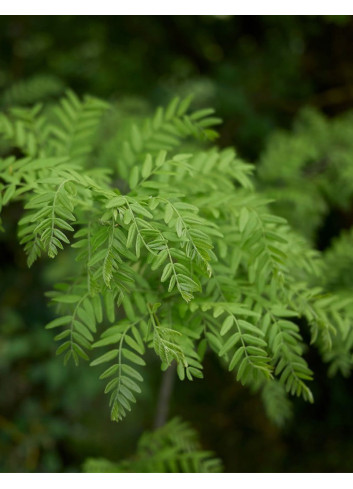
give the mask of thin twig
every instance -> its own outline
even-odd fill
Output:
[[[154,425],[155,429],[163,426],[166,422],[168,417],[169,407],[170,400],[173,388],[176,370],[176,362],[173,361],[170,367],[163,373],[159,394],[157,407]]]

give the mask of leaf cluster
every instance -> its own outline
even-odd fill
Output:
[[[123,133],[109,128],[106,142],[95,138],[103,133],[113,106],[91,97],[79,98],[70,91],[55,106],[10,110],[1,115],[1,133],[5,143],[22,152],[1,157],[0,206],[5,207],[13,201],[21,201],[24,211],[18,223],[18,234],[30,267],[43,254],[54,260],[61,253],[66,253],[72,265],[72,274],[63,278],[48,295],[57,315],[46,327],[58,331],[55,340],[59,342],[57,353],[64,356],[64,362],[86,360],[93,367],[104,368],[99,374],[110,397],[111,418],[116,421],[123,419],[133,407],[144,384],[144,369],[149,358],[147,350],[156,354],[164,371],[175,361],[180,380],[202,379],[202,360],[207,351],[213,351],[238,382],[262,390],[267,409],[275,419],[286,419],[288,410],[284,394],[300,396],[306,401],[314,401],[310,386],[314,374],[307,362],[302,327],[307,329],[312,345],[317,347],[333,373],[338,370],[349,373],[352,363],[352,307],[350,297],[327,281],[323,272],[330,259],[311,248],[306,239],[292,229],[284,218],[272,212],[270,199],[253,188],[253,167],[240,159],[233,148],[220,149],[213,143],[217,133],[212,127],[219,122],[210,109],[190,111],[190,99],[173,99],[165,109],[161,108],[141,125],[131,124]],[[115,164],[105,170],[99,163],[106,145]]]
[[[113,462],[103,459],[89,459],[84,463],[84,472],[113,473],[127,472],[140,473],[213,473],[222,471],[222,465],[219,459],[216,458],[213,453],[202,449],[199,442],[197,434],[187,423],[182,421],[178,418],[174,418],[161,428],[153,432],[145,432],[139,440],[136,453],[131,458],[118,462]]]

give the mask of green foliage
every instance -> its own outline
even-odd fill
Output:
[[[51,75],[38,74],[26,79],[15,83],[2,93],[1,99],[1,105],[6,107],[17,106],[28,106],[37,103],[39,100],[46,101],[59,96],[64,92],[65,87],[61,80],[55,76]]]
[[[224,366],[244,385],[255,388],[261,386],[266,407],[271,417],[281,424],[289,411],[284,392],[314,402],[310,386],[313,374],[306,360],[307,346],[302,338],[308,335],[334,373],[337,369],[349,374],[352,364],[352,307],[350,298],[342,291],[333,289],[322,273],[327,259],[311,248],[305,239],[291,229],[283,218],[271,213],[267,197],[254,190],[252,178],[253,167],[240,159],[233,148],[221,149],[211,145],[217,135],[212,126],[219,123],[212,110],[189,111],[190,100],[173,99],[166,109],[157,109],[155,115],[140,125],[133,123],[123,133],[109,127],[109,117],[115,108],[90,96],[81,100],[70,91],[58,104],[48,107],[37,106],[31,109],[9,109],[1,118],[1,132],[9,153],[14,147],[21,155],[4,155],[1,161],[1,204],[3,208],[13,201],[23,201],[24,214],[19,220],[18,234],[30,267],[43,254],[53,259],[65,251],[72,263],[71,276],[65,276],[48,295],[57,315],[46,327],[57,330],[57,355],[63,355],[64,362],[86,360],[93,367],[105,365],[98,375],[106,382],[105,393],[110,394],[111,420],[119,421],[127,415],[142,389],[148,349],[160,358],[162,371],[175,362],[180,380],[202,379],[202,360],[207,349],[213,350]],[[101,137],[107,131],[107,147],[121,149],[112,155],[115,164],[106,169],[100,165],[100,154],[105,152]],[[292,156],[299,169],[303,160]]]
[[[271,137],[259,166],[260,185],[265,189],[268,196],[277,199],[270,207],[288,219],[291,224],[313,241],[317,231],[323,225],[324,220],[332,209],[340,210],[342,214],[349,211],[353,195],[353,176],[352,113],[350,112],[330,120],[314,109],[306,109],[301,111],[294,125],[293,131],[279,131]],[[351,350],[353,341],[351,332],[352,310],[351,290],[352,282],[352,231],[342,233],[322,255],[320,281],[314,278],[312,283],[324,287],[326,291],[336,295],[323,295],[323,290],[318,290],[317,300],[313,303],[315,307],[311,311],[307,310],[306,316],[315,338],[322,333],[318,343],[325,361],[330,362],[329,374],[333,375],[339,371],[345,376],[350,375],[352,356]]]
[[[351,241],[352,210],[350,164],[352,160],[350,116],[338,115],[352,108],[350,80],[353,38],[353,16],[133,16],[129,17],[75,16],[2,16],[1,22],[0,108],[7,121],[0,137],[0,157],[9,161],[0,171],[1,194],[4,198],[3,226],[6,232],[1,234],[0,339],[0,471],[77,471],[84,458],[92,455],[121,460],[131,453],[138,434],[152,424],[160,376],[158,368],[178,356],[180,374],[188,375],[182,359],[196,348],[206,379],[175,384],[170,410],[194,421],[204,440],[222,456],[227,472],[350,471],[352,466],[352,400],[349,375],[351,368],[352,346],[350,300],[352,288]],[[115,321],[109,322],[100,290],[103,274],[102,263],[92,264],[80,291],[68,292],[63,283],[71,284],[89,260],[90,247],[83,245],[93,237],[98,250],[104,254],[109,238],[103,244],[94,218],[90,226],[75,201],[88,195],[70,181],[59,190],[74,205],[72,221],[66,221],[75,231],[60,228],[54,220],[55,237],[65,249],[56,246],[56,259],[47,259],[40,239],[27,234],[30,268],[26,270],[24,247],[16,238],[16,226],[29,199],[27,181],[10,181],[13,163],[27,165],[26,154],[35,159],[47,147],[49,125],[62,129],[53,106],[68,85],[78,93],[96,94],[113,102],[85,144],[93,146],[79,164],[81,176],[108,167],[111,176],[101,176],[107,186],[129,195],[130,168],[124,148],[128,145],[137,161],[132,179],[141,178],[145,152],[150,153],[154,163],[159,150],[195,155],[211,146],[192,138],[182,139],[164,130],[165,122],[147,138],[145,116],[153,123],[152,109],[177,94],[182,101],[189,93],[195,94],[192,104],[194,110],[212,106],[224,121],[220,129],[220,147],[235,144],[239,154],[253,161],[268,162],[265,173],[250,180],[267,196],[277,200],[268,204],[270,211],[285,218],[324,252],[308,260],[318,271],[312,278],[303,253],[296,252],[289,275],[295,277],[288,298],[277,299],[299,315],[288,319],[299,328],[303,356],[314,373],[314,382],[306,382],[315,395],[315,406],[294,399],[295,420],[282,431],[268,425],[259,405],[262,398],[267,416],[281,426],[289,416],[289,400],[283,383],[260,378],[245,389],[230,381],[237,367],[227,374],[228,365],[223,356],[218,366],[218,349],[210,353],[211,330],[199,333],[199,308],[190,322],[172,327],[154,275],[150,275],[142,247],[137,272],[145,277],[148,287],[134,279],[124,293],[124,306],[115,302]],[[99,375],[118,362],[118,357],[91,368],[88,364],[120,344],[92,347],[111,326],[127,327],[127,296],[134,309],[147,289],[150,295],[145,316],[133,317],[147,323],[148,340],[142,335],[146,353],[139,355],[148,366],[129,364],[144,380],[133,379],[142,392],[131,391],[137,402],[128,401],[132,409],[127,419],[114,428],[107,417],[109,396],[99,394],[119,372],[97,381]],[[72,353],[65,368],[55,354],[54,335],[67,334],[72,322],[73,340],[90,359],[77,367]],[[44,294],[57,281],[57,294],[82,295],[91,290],[83,302],[47,309]],[[235,329],[231,313],[214,318],[215,336],[223,326],[222,345]],[[104,266],[106,283],[115,284],[116,268],[130,265],[113,257],[114,244]],[[264,141],[280,127],[284,142],[276,148],[274,135],[263,155]],[[100,323],[89,305],[99,293],[102,311]],[[68,315],[67,324],[43,331],[43,324]],[[144,137],[140,152],[132,145],[132,126]],[[221,258],[224,265],[240,247],[235,239]],[[292,131],[288,131],[302,106],[316,107],[314,115],[299,115]],[[233,276],[241,283],[247,269],[243,259]],[[206,295],[207,277],[188,305]],[[52,151],[64,139],[50,134]],[[224,244],[221,238],[212,250],[218,258]],[[173,321],[190,317],[181,310],[173,313]],[[229,285],[230,300],[243,301],[232,290],[233,279]],[[54,219],[58,218],[65,206],[55,205]],[[164,283],[168,287],[171,276],[166,263]],[[125,335],[133,340],[132,328],[142,329],[137,322]],[[151,158],[147,158],[143,172],[148,175]],[[183,327],[201,337],[187,337]],[[292,159],[298,158],[301,171],[297,171]],[[152,320],[149,310],[159,303]],[[321,365],[316,346],[327,364]],[[136,352],[124,341],[122,348]],[[61,240],[60,230],[72,245]],[[135,242],[127,249],[135,254]],[[56,168],[60,160],[48,162]],[[337,377],[326,380],[326,372]],[[12,197],[21,186],[23,193]],[[63,128],[66,140],[72,136]],[[254,284],[248,284],[247,296]]]
[[[264,384],[261,394],[264,405],[265,410],[267,415],[271,421],[275,424],[280,427],[284,425],[291,418],[292,412],[292,408],[291,403],[286,395],[285,387],[279,382],[273,382]]]
[[[332,245],[325,252],[323,256],[325,268],[325,280],[327,288],[331,290],[336,290],[342,293],[345,291],[349,293],[353,284],[353,258],[352,254],[353,238],[353,231],[351,228],[349,231],[345,231],[340,234],[340,236],[334,239]]]
[[[331,207],[347,211],[350,207],[353,195],[353,168],[352,164],[353,152],[353,114],[349,112],[331,120],[313,109],[303,109],[296,120],[292,131],[276,131],[270,138],[265,151],[261,158],[258,172],[261,185],[269,197],[277,200],[271,207],[279,214],[287,218],[292,225],[310,238],[315,237],[315,233],[322,224]]]
[[[151,433],[145,432],[141,437],[138,443],[136,454],[130,458],[117,463],[102,459],[89,459],[84,463],[84,472],[115,473],[124,472],[145,473],[143,472],[158,473],[190,473],[221,472],[222,468],[221,462],[213,456],[212,452],[202,450],[198,438],[197,433],[186,423],[177,418],[174,418],[161,428]]]

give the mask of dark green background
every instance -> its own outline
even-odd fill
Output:
[[[331,117],[352,108],[353,98],[353,18],[345,16],[283,16],[167,17],[160,16],[110,17],[4,17],[0,19],[0,101],[4,109],[12,101],[17,82],[32,81],[34,93],[25,102],[37,102],[41,80],[51,81],[52,91],[48,90],[44,98],[49,100],[69,86],[80,94],[88,93],[111,100],[127,101],[132,105],[146,99],[151,107],[167,102],[174,94],[195,93],[197,105],[215,107],[222,118],[220,145],[235,145],[241,155],[254,163],[258,160],[270,134],[277,128],[289,128],[299,109],[312,105]],[[17,244],[15,224],[20,214],[20,208],[14,205],[8,208],[4,222],[6,233],[0,236],[1,275],[0,280],[0,470],[12,472],[37,471],[78,471],[87,456],[104,456],[113,460],[131,454],[141,431],[152,427],[157,394],[161,375],[156,361],[149,370],[143,397],[131,416],[119,425],[110,423],[107,404],[101,385],[88,367],[66,368],[54,356],[55,347],[51,333],[42,328],[51,317],[43,293],[49,289],[60,268],[66,265],[64,256],[52,267],[44,259],[28,271],[24,255]],[[263,472],[304,471],[351,471],[353,466],[353,382],[339,377],[328,381],[325,367],[314,351],[310,352],[308,359],[316,374],[313,390],[316,400],[315,406],[305,405],[302,400],[294,401],[294,419],[281,431],[266,419],[260,399],[244,389],[225,373],[211,354],[206,357],[205,380],[175,385],[170,415],[181,415],[198,429],[204,446],[215,451],[223,460],[227,471]],[[330,243],[332,228],[329,219],[320,232],[321,243]]]

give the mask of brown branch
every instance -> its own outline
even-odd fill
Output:
[[[159,394],[157,407],[154,425],[155,429],[162,427],[166,422],[168,417],[169,407],[170,400],[173,388],[176,370],[176,364],[174,361],[169,368],[163,373]]]

